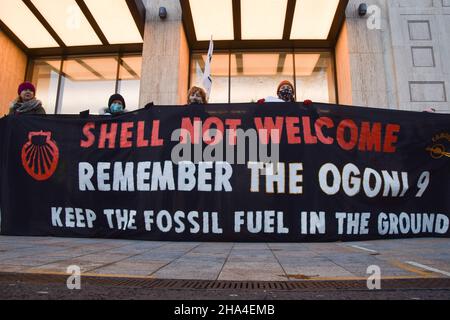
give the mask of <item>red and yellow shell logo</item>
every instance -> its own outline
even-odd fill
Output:
[[[434,145],[430,147],[426,148],[426,151],[429,151],[432,158],[435,159],[441,159],[442,157],[446,157],[450,158],[450,152],[448,152],[449,148],[450,138],[450,134],[448,133],[442,133],[433,137],[432,141],[433,141]],[[447,144],[447,149],[446,147]]]
[[[59,161],[59,150],[55,142],[51,138],[51,132],[39,131],[41,132],[30,132],[26,144],[23,146],[21,155],[23,167],[31,177],[38,181],[44,181],[49,179],[55,172]]]

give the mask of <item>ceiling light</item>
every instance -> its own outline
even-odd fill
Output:
[[[84,0],[84,1],[110,44],[143,43],[142,37],[139,31],[128,7],[125,0]]]
[[[101,45],[102,43],[77,4],[75,0],[31,0],[34,5],[67,46]],[[105,14],[109,8],[105,7]]]
[[[212,35],[214,40],[234,40],[233,11],[232,0],[189,0],[196,35],[198,41],[209,41]]]
[[[242,39],[245,40],[282,39],[284,30],[287,6],[287,0],[241,0]]]
[[[0,19],[15,35],[18,38],[29,48],[60,47],[49,33],[42,25],[39,21],[23,2],[20,0],[0,0]]]
[[[306,39],[323,40],[327,40],[339,4],[339,0],[297,0],[296,5],[291,35],[291,40],[302,40]]]

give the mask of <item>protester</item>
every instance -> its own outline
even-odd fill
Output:
[[[188,105],[190,105],[207,104],[208,103],[205,90],[199,87],[194,86],[189,90],[188,95]]]
[[[257,103],[260,104],[266,103],[285,102],[295,102],[295,93],[294,95],[295,90],[294,87],[291,82],[290,82],[286,80],[280,83],[277,89],[277,97],[270,96],[263,99],[258,100]]]
[[[45,115],[46,114],[45,110],[42,106],[42,102],[36,99],[35,94],[36,94],[36,90],[33,84],[29,82],[25,82],[20,84],[18,88],[18,98],[12,102],[11,107],[10,105],[9,115],[37,114]]]
[[[280,83],[277,90],[277,96],[282,100],[285,102],[295,102],[295,89],[291,82],[290,82],[286,80]]]
[[[109,99],[108,105],[108,109],[106,110],[105,115],[113,115],[113,116],[122,114],[125,112],[126,106],[125,100],[123,96],[119,94],[113,94]]]

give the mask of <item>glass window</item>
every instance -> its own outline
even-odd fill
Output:
[[[327,52],[255,52],[214,53],[212,65],[212,72],[213,84],[210,103],[242,103],[255,102],[260,99],[271,96],[276,97],[278,84],[285,79],[292,82],[296,88],[296,95],[297,101],[303,101],[309,99],[317,102],[336,103],[335,74],[334,64],[331,53]],[[194,53],[192,57],[190,76],[191,86],[196,85],[200,86],[203,73],[206,54]],[[229,69],[228,66],[231,59],[231,65]]]
[[[35,61],[32,73],[32,81],[37,87],[37,97],[41,100],[48,114],[58,113],[67,114],[77,114],[82,111],[89,109],[91,114],[103,114],[106,110],[109,97],[117,91],[124,96],[128,111],[138,110],[139,104],[142,56],[129,54],[120,58],[116,55],[88,57],[71,57],[62,61],[62,73],[61,69],[61,59],[43,59]]]
[[[89,109],[92,114],[103,114],[107,106],[109,96],[115,93],[118,62],[116,57],[103,57],[101,58],[78,58],[65,60],[63,64],[63,80],[60,94],[61,96],[60,101],[59,112],[63,114],[77,114],[82,111]]]
[[[231,56],[231,103],[244,103],[255,102],[260,99],[270,96],[276,96],[278,84],[284,80],[287,80],[293,83],[294,81],[293,54],[281,52],[279,53],[259,53],[246,52],[242,53],[233,53]]]
[[[139,109],[140,83],[141,76],[142,56],[126,56],[121,58],[121,63],[119,73],[118,91],[124,98],[126,102],[127,106],[127,111],[133,111]]]
[[[36,87],[36,93],[37,99],[41,100],[44,108],[47,114],[53,114],[55,110],[57,95],[59,75],[59,72],[61,64],[61,60],[43,60],[41,61],[36,61],[34,65],[34,69],[33,73],[32,82]]]
[[[216,53],[213,57],[211,65],[211,74],[213,79],[213,83],[209,103],[228,103],[229,99],[229,59],[229,54]],[[206,58],[207,54],[193,54],[192,57],[190,82],[191,86],[195,86],[204,87],[201,83],[204,71]]]
[[[295,53],[295,60],[297,101],[302,101],[309,99],[316,102],[331,103],[336,103],[335,76],[334,66],[330,53]]]

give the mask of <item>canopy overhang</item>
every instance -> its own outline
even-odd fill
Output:
[[[180,0],[183,21],[190,49],[195,50],[204,50],[208,48],[210,37],[214,37],[216,49],[244,49],[333,48],[345,18],[345,11],[349,0]],[[0,29],[10,37],[24,52],[33,57],[59,55],[96,54],[141,52],[143,47],[146,9],[142,0],[1,0],[0,5]]]
[[[183,14],[183,22],[191,49],[196,50],[203,50],[208,48],[210,36],[215,40],[215,49],[266,49],[289,48],[333,48],[345,18],[345,10],[348,4],[349,0],[213,0],[180,0]]]
[[[31,56],[60,55],[100,53],[134,52],[142,50],[146,9],[141,0],[10,0],[1,0],[0,5],[0,29],[6,34],[26,53]]]

